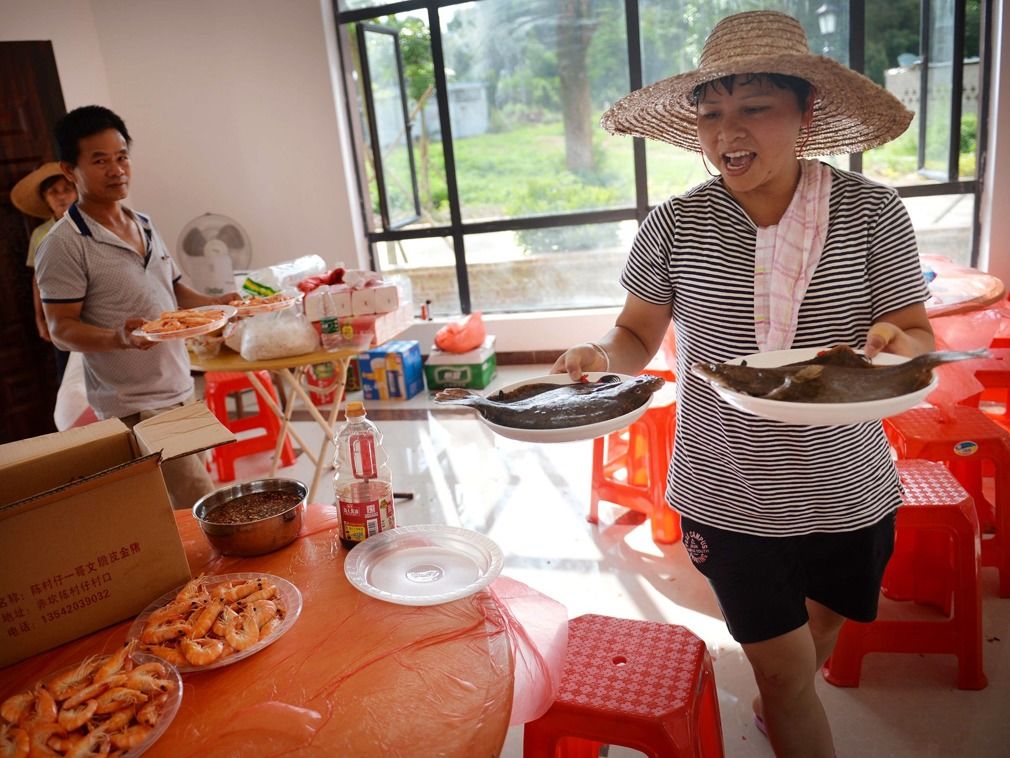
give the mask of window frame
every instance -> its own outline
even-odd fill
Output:
[[[634,220],[641,224],[653,206],[649,204],[645,139],[632,137],[635,184],[635,203],[633,207],[468,222],[462,220],[455,164],[439,9],[483,0],[406,0],[353,10],[340,10],[340,0],[332,0],[336,23],[339,56],[343,70],[345,104],[354,135],[351,144],[372,266],[378,264],[377,243],[446,236],[452,240],[461,313],[471,313],[470,287],[466,261],[466,236],[486,233]],[[361,152],[365,147],[357,121],[352,60],[349,48],[349,30],[352,24],[372,22],[383,16],[427,10],[435,90],[440,127],[450,219],[448,224],[411,229],[374,229],[370,197]],[[979,101],[978,131],[976,142],[976,177],[971,180],[956,179],[922,185],[894,185],[899,197],[910,198],[944,195],[972,195],[977,210],[984,182],[984,155],[988,130],[990,75],[992,53],[988,38],[992,19],[992,0],[980,0]],[[964,38],[966,21],[965,0],[955,0],[953,83],[959,96],[951,97],[951,124],[950,135],[948,177],[958,177]],[[624,0],[630,92],[643,87],[638,0]],[[865,20],[866,0],[849,0],[848,60],[850,69],[862,73],[865,67]],[[973,267],[979,262],[980,217],[976,210],[972,222],[970,262]],[[849,170],[862,174],[863,153],[849,154]],[[929,0],[920,0],[921,28],[928,28]],[[920,34],[922,69],[926,71],[928,50]],[[926,122],[920,118],[920,130]]]

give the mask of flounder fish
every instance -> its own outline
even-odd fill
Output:
[[[486,419],[495,424],[512,428],[540,430],[569,428],[608,420],[629,413],[643,405],[664,383],[664,379],[646,375],[623,381],[617,375],[606,375],[594,382],[579,382],[568,384],[534,383],[523,385],[508,392],[500,391],[486,398],[475,392],[459,388],[447,389],[435,394],[435,402],[473,407]]]
[[[887,399],[910,393],[929,385],[932,369],[944,363],[990,357],[987,350],[966,352],[946,351],[926,353],[899,364],[878,366],[846,345],[838,345],[810,360],[773,368],[760,368],[739,364],[697,362],[691,368],[692,373],[712,384],[735,392],[760,398],[791,402],[820,403],[846,403]]]

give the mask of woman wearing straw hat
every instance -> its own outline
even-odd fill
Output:
[[[891,94],[835,61],[810,54],[803,29],[795,19],[777,12],[759,11],[734,15],[719,22],[706,41],[698,68],[629,94],[603,115],[602,124],[609,132],[652,138],[698,153],[716,170],[713,179],[654,208],[639,230],[620,280],[629,293],[614,327],[598,342],[571,347],[553,367],[576,377],[587,371],[608,370],[637,374],[658,350],[671,317],[676,328],[678,391],[676,435],[667,488],[668,504],[680,513],[687,554],[713,587],[730,630],[753,667],[759,694],[754,703],[756,725],[768,735],[778,756],[833,756],[831,730],[813,684],[845,618],[868,622],[875,617],[882,574],[893,547],[894,512],[900,503],[898,479],[880,422],[824,427],[785,424],[746,414],[730,406],[687,369],[696,361],[719,362],[760,351],[826,347],[841,343],[910,356],[933,350],[933,338],[923,305],[927,297],[909,217],[895,191],[807,157],[857,152],[891,141],[906,129],[912,116]]]
[[[53,161],[43,165],[18,181],[11,191],[11,201],[22,213],[47,220],[34,229],[30,238],[26,265],[33,270],[32,284],[35,318],[39,337],[48,342],[52,341],[43,311],[37,283],[34,276],[35,254],[42,240],[56,222],[77,199],[76,187],[63,175],[58,162]],[[54,352],[56,356],[58,381],[61,381],[70,354],[54,346]]]

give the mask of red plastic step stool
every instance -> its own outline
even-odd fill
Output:
[[[275,450],[282,423],[255,391],[257,412],[235,418],[228,416],[227,396],[254,388],[246,374],[241,372],[209,372],[204,375],[205,396],[208,407],[222,424],[235,434],[259,428],[263,433],[213,448],[212,453],[219,481],[228,482],[235,480],[234,463],[236,459],[256,453]],[[278,397],[268,370],[253,372],[276,404]],[[281,448],[280,459],[283,466],[293,465],[296,459],[290,439],[286,438]]]
[[[823,670],[824,679],[838,686],[858,687],[862,660],[870,652],[949,653],[958,657],[957,686],[962,689],[982,689],[988,684],[983,669],[979,526],[972,498],[942,464],[918,460],[910,460],[897,463],[903,487],[903,505],[897,510],[895,550],[884,576],[885,594],[896,599],[906,599],[947,607],[945,620],[878,620],[868,623],[844,621],[835,647]]]
[[[676,407],[672,372],[665,371],[661,374],[647,369],[644,373],[662,376],[669,383],[653,396],[652,403],[645,413],[625,429],[594,439],[591,484],[589,522],[598,523],[599,500],[604,500],[642,513],[650,518],[653,540],[657,543],[669,544],[680,540],[681,534],[679,514],[668,506],[665,499],[667,474],[673,447]]]
[[[622,745],[640,751],[653,758],[711,757],[724,755],[717,693],[711,660],[704,642],[682,626],[614,618],[589,614],[570,620],[565,666],[557,697],[546,714],[524,726],[523,758],[572,758],[597,754],[602,744]]]
[[[949,409],[915,408],[883,421],[884,429],[899,459],[925,459],[944,463],[973,499],[983,533],[982,548],[982,567],[996,567],[999,573],[999,597],[1010,597],[1010,434],[975,407],[955,406]],[[983,464],[990,466],[994,476],[994,502],[989,502],[983,491]]]
[[[984,388],[982,392],[966,400],[964,404],[978,407],[982,400],[1003,404],[1003,413],[997,413],[985,411],[993,420],[1005,429],[1010,430],[1010,348],[990,348],[991,356],[1000,363],[975,371],[975,377]]]

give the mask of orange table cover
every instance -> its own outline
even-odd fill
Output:
[[[145,755],[153,757],[258,755],[361,756],[498,756],[508,730],[514,673],[509,639],[500,610],[487,590],[443,606],[413,607],[385,603],[362,594],[347,581],[342,568],[346,551],[338,542],[334,508],[310,504],[301,536],[294,543],[272,554],[250,558],[222,557],[211,548],[189,511],[175,513],[193,575],[254,571],[276,574],[293,582],[304,595],[301,616],[285,635],[260,652],[233,665],[201,673],[185,673],[182,706],[169,728]],[[0,699],[30,686],[53,671],[91,655],[111,652],[125,641],[129,620],[0,670]]]

